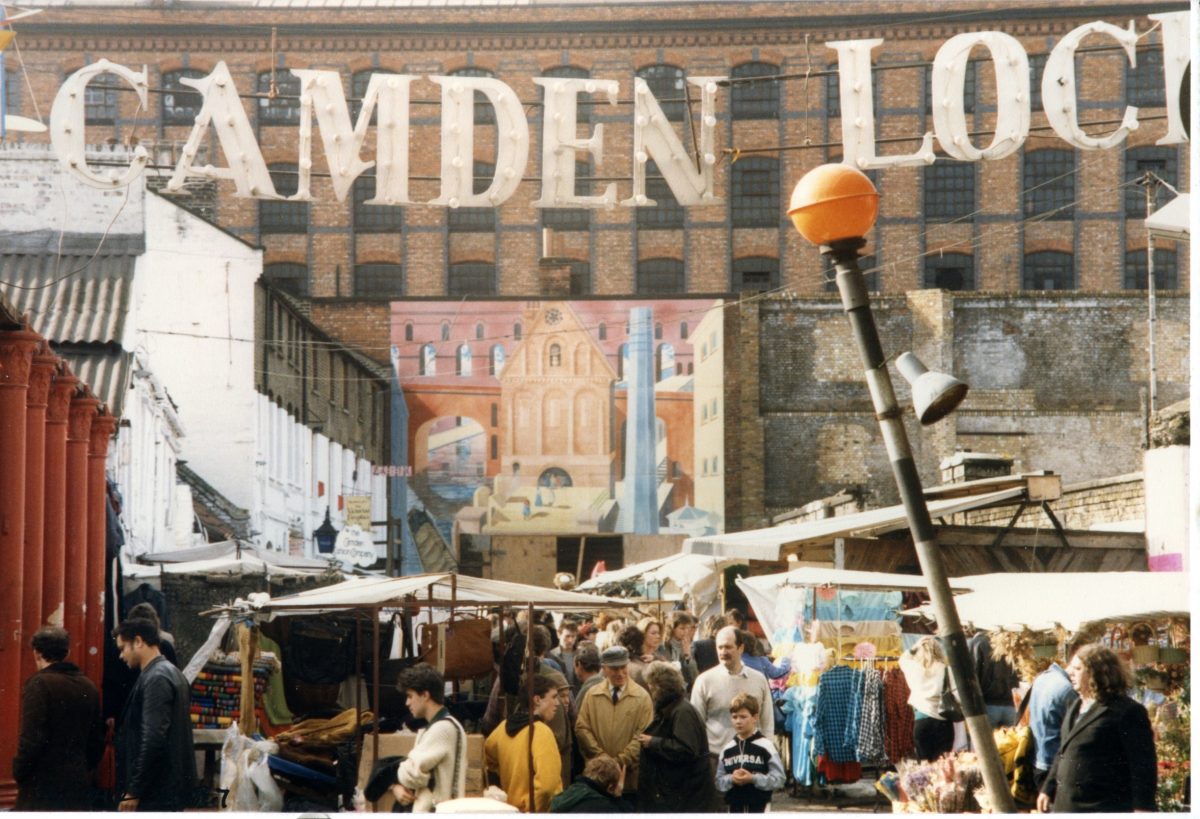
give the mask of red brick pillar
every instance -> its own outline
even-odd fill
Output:
[[[63,625],[66,552],[67,431],[70,406],[79,381],[64,367],[52,380],[48,402],[46,432],[46,453],[44,493],[45,522],[43,536],[41,618],[42,624]]]
[[[15,803],[16,787],[12,777],[11,761],[16,750],[21,690],[21,633],[25,498],[27,396],[34,352],[42,337],[26,329],[0,333],[0,806],[9,807]]]
[[[74,647],[69,658],[82,668],[84,664],[83,647],[85,642],[84,616],[88,554],[88,453],[92,423],[100,402],[88,393],[77,396],[72,400],[68,420],[66,486],[66,539],[64,585],[64,627],[70,636]]]
[[[85,630],[82,636],[86,640],[82,666],[87,676],[100,688],[102,682],[104,655],[105,571],[107,563],[106,544],[106,472],[105,467],[109,444],[117,426],[117,419],[110,414],[99,414],[94,417],[91,429],[88,463],[88,551],[85,587]]]
[[[23,579],[22,584],[22,645],[28,646],[30,637],[42,624],[43,538],[45,519],[45,479],[47,407],[51,381],[59,360],[43,344],[34,356],[27,399],[26,440],[26,488]],[[26,679],[36,671],[31,650],[22,650],[21,679]]]

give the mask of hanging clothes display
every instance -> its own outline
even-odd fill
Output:
[[[785,716],[785,726],[791,738],[791,771],[794,781],[801,786],[810,786],[817,784],[816,757],[816,711],[818,672],[813,671],[807,673],[802,681],[787,688],[779,704]]]
[[[910,691],[902,671],[898,667],[889,669],[883,673],[885,734],[884,742],[887,759],[894,765],[901,760],[914,754],[915,748],[913,739],[914,717],[913,710],[908,704]]]
[[[882,674],[870,664],[863,672],[863,679],[857,749],[858,760],[865,765],[876,766],[886,766],[888,762],[884,744],[885,730],[884,691]]]
[[[861,701],[857,695],[861,685],[862,672],[847,666],[836,666],[824,672],[819,680],[816,707],[816,754],[827,757],[831,762],[856,762],[859,716]]]

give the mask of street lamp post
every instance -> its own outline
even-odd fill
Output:
[[[985,785],[995,812],[1014,813],[1015,808],[987,716],[982,694],[955,605],[905,429],[870,306],[868,291],[858,263],[858,252],[866,243],[864,236],[874,224],[878,209],[878,193],[866,175],[848,165],[830,164],[817,167],[804,176],[794,188],[788,213],[798,231],[834,262],[839,293],[864,366],[866,380],[937,621],[939,638],[949,665],[972,744],[978,756]],[[932,423],[950,412],[965,393],[964,384],[944,402],[922,413],[921,423]]]

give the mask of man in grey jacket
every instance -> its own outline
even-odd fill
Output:
[[[165,659],[160,650],[158,625],[146,620],[125,620],[113,632],[122,659],[129,667],[141,671],[125,704],[116,741],[118,792],[122,794],[118,810],[123,811],[180,811],[191,806],[197,780],[191,722],[189,685],[179,670]]]

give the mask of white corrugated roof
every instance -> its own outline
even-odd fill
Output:
[[[772,561],[783,559],[787,547],[804,542],[852,536],[875,536],[907,527],[907,519],[902,504],[848,515],[728,534],[690,538],[684,541],[683,551],[695,554]],[[973,496],[927,501],[930,516],[935,518],[984,507],[1021,497],[1026,492],[1023,486]]]

